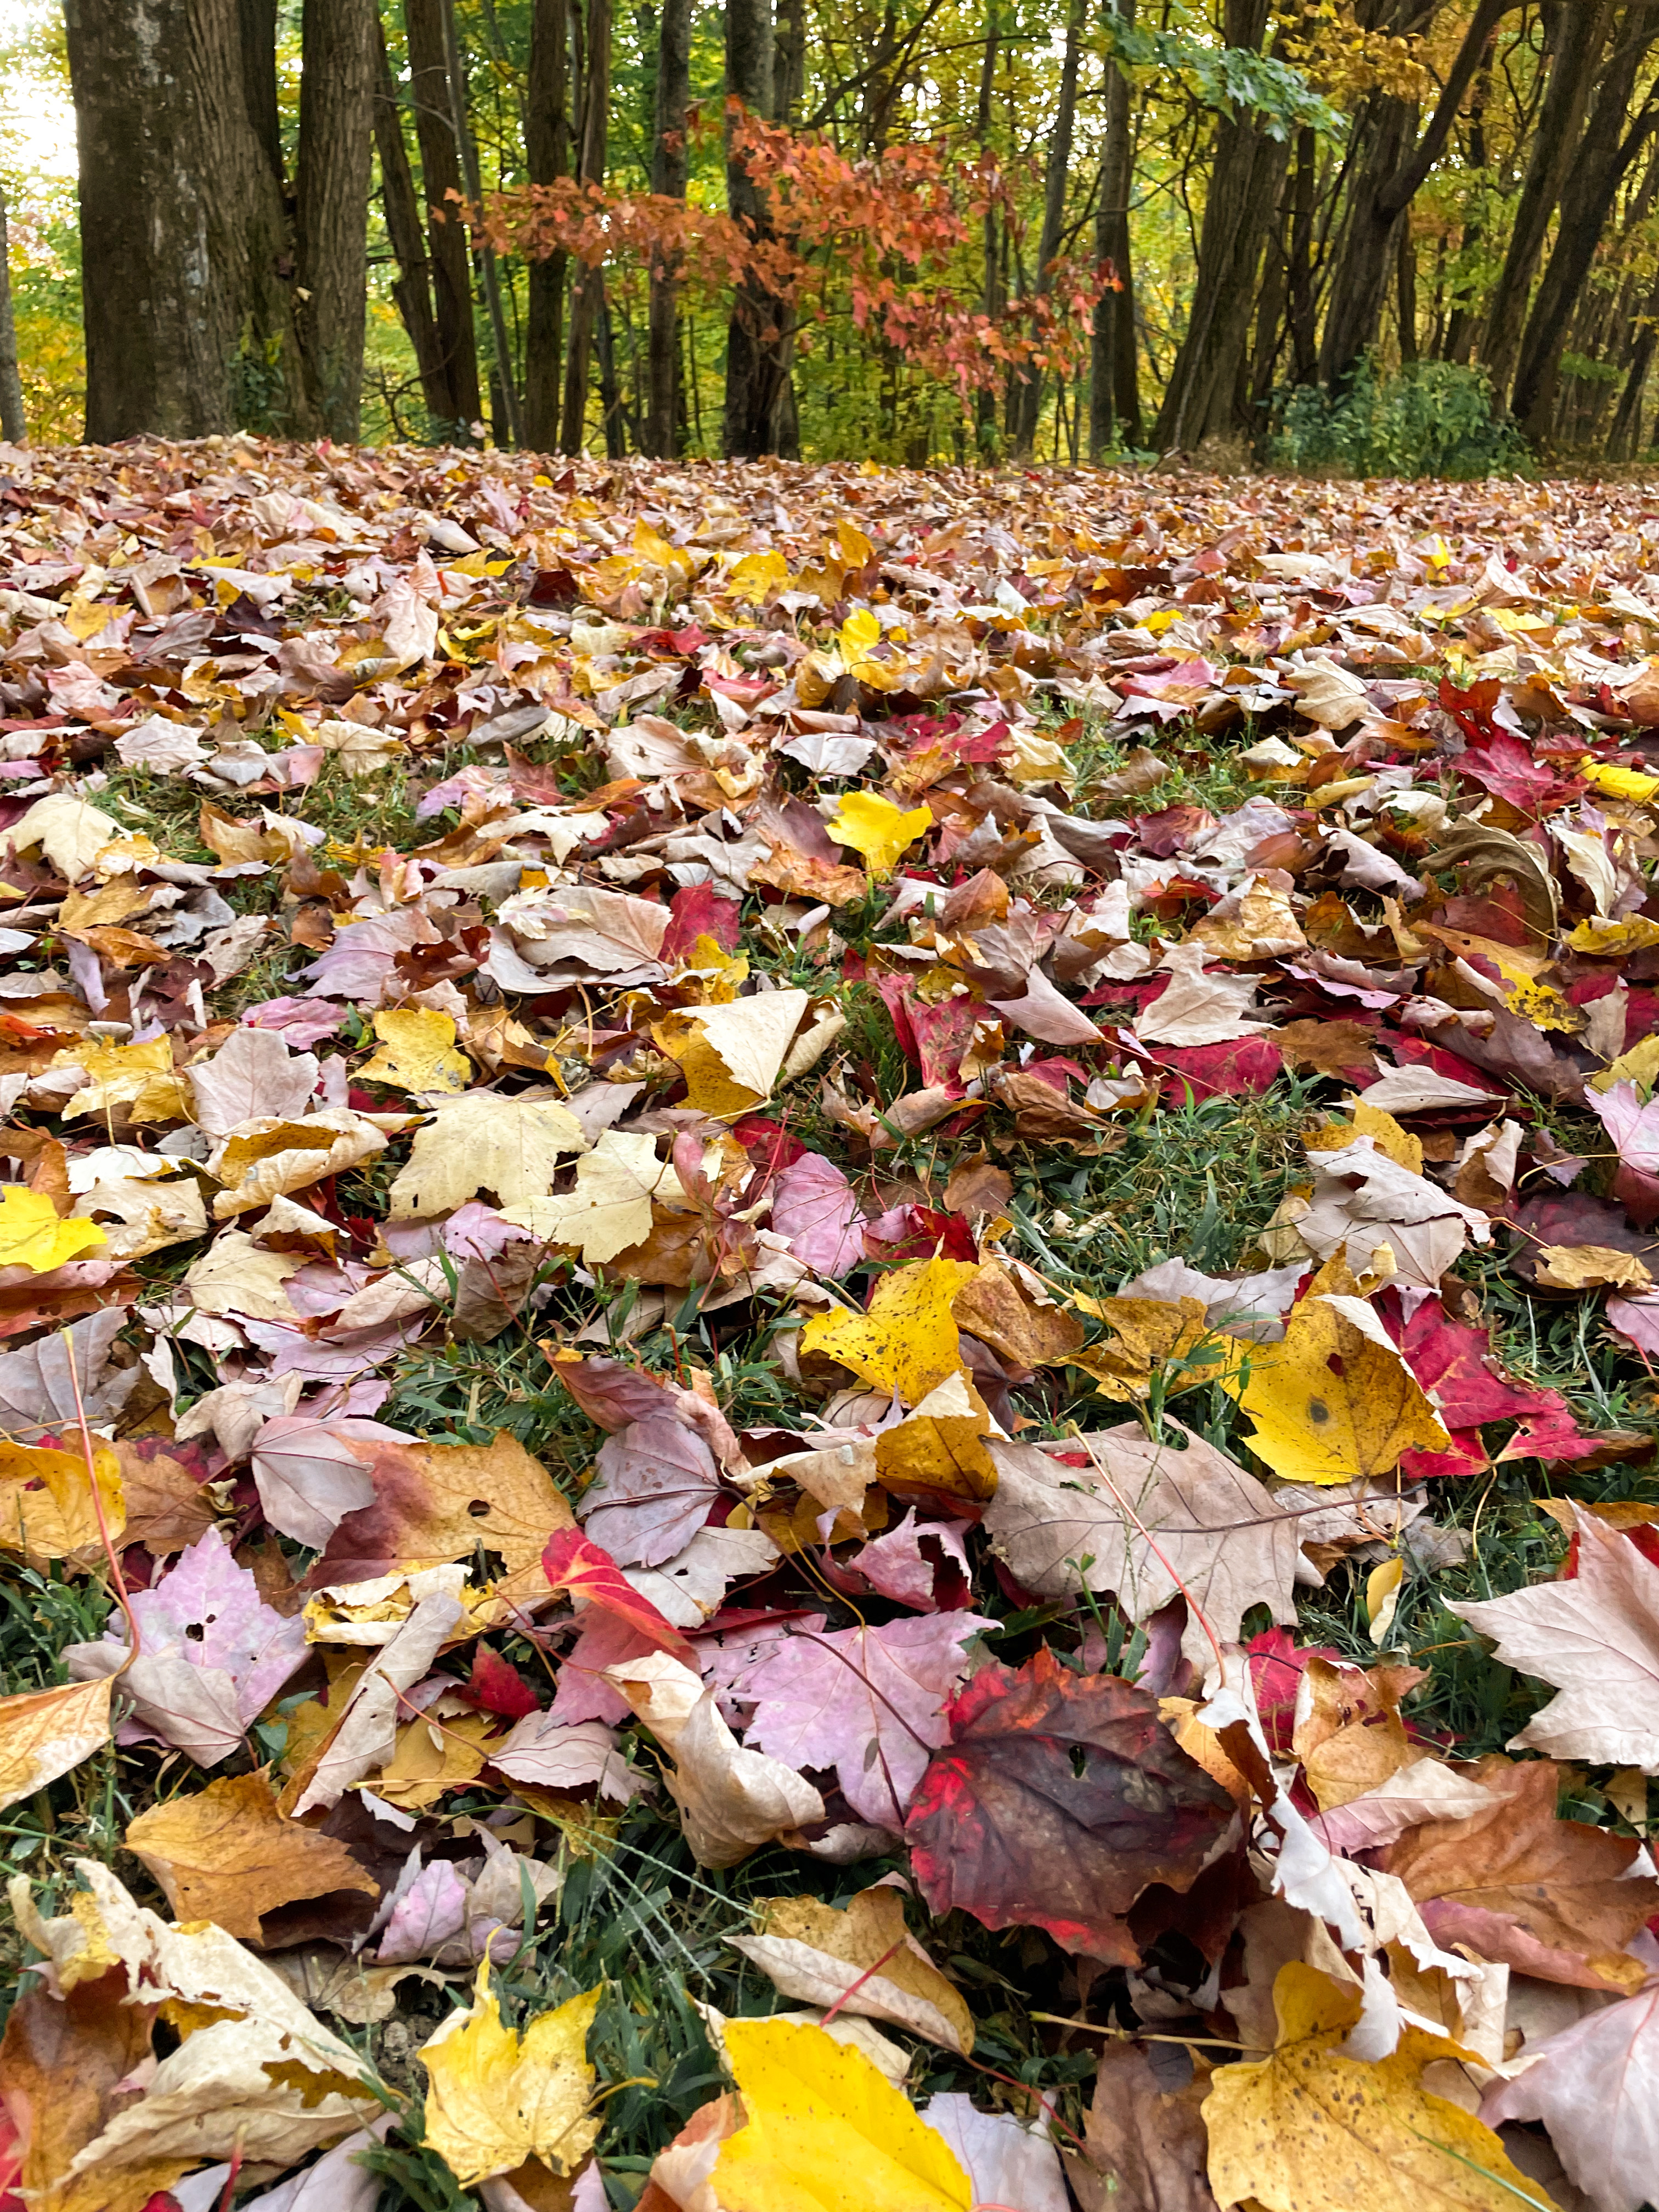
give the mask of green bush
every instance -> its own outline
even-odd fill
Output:
[[[1527,447],[1513,424],[1496,410],[1484,371],[1443,362],[1415,362],[1382,378],[1370,357],[1361,363],[1346,390],[1335,393],[1319,386],[1301,386],[1288,393],[1278,432],[1270,442],[1269,458],[1277,465],[1304,472],[1333,472],[1358,477],[1474,477],[1522,472],[1530,460]]]

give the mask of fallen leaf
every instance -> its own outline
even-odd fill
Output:
[[[1166,2092],[1153,2072],[1143,2046],[1115,2039],[1103,2048],[1085,2124],[1085,2155],[1068,2154],[1065,2166],[1084,2212],[1216,2212],[1215,2199],[1206,2178],[1207,2140],[1200,2110],[1207,2087],[1207,2073],[1196,2073],[1183,2088]]]
[[[29,1565],[44,1568],[55,1559],[82,1571],[104,1559],[104,1540],[118,1541],[125,1528],[125,1502],[119,1461],[115,1452],[101,1442],[92,1448],[90,1476],[84,1451],[53,1449],[0,1442],[0,1548],[20,1551]]]
[[[264,1778],[256,1773],[216,1780],[194,1796],[174,1797],[152,1807],[128,1825],[125,1840],[163,1889],[175,1917],[214,1921],[229,1935],[259,1942],[262,1916],[286,1905],[344,1890],[377,1894],[379,1886],[340,1843],[283,1817]]]
[[[714,2201],[726,2212],[781,2212],[785,2205],[811,2206],[823,2212],[969,2212],[974,2191],[957,2156],[868,2060],[814,2027],[767,2021],[731,2020],[723,2034],[743,2106],[744,2124],[720,2145],[709,2181]]]
[[[836,813],[827,824],[828,835],[836,842],[859,852],[874,878],[883,878],[891,874],[903,852],[932,826],[934,817],[925,804],[908,812],[879,795],[850,791],[841,797]]]
[[[13,1183],[0,1188],[0,1267],[21,1267],[35,1274],[49,1273],[82,1252],[102,1248],[106,1242],[103,1231],[93,1221],[73,1218],[64,1219],[46,1195]]]
[[[653,1136],[607,1127],[577,1162],[575,1188],[567,1195],[536,1197],[501,1203],[502,1217],[548,1243],[579,1246],[585,1261],[599,1265],[641,1243],[653,1232],[654,1197],[683,1194],[673,1164],[659,1161]]]
[[[952,1300],[978,1271],[969,1263],[937,1257],[893,1270],[880,1278],[864,1315],[837,1310],[810,1316],[801,1334],[802,1354],[819,1353],[851,1370],[878,1389],[895,1392],[913,1407],[961,1366],[958,1329],[951,1311]]]
[[[949,1746],[933,1755],[904,1826],[917,1883],[935,1915],[960,1907],[992,1929],[1023,1924],[1045,1928],[1066,1950],[1132,1966],[1140,1953],[1124,1917],[1149,1884],[1188,1891],[1237,1819],[1233,1800],[1176,1743],[1149,1694],[1114,1677],[1070,1674],[1045,1646],[1018,1671],[992,1662],[982,1668],[949,1707]]]
[[[1459,2055],[1459,2045],[1413,2027],[1405,2027],[1392,2054],[1372,2061],[1341,2056],[1343,2043],[1361,2016],[1362,1996],[1309,1966],[1293,1961],[1281,1969],[1273,1987],[1280,2039],[1268,2059],[1218,2069],[1202,2111],[1210,2137],[1208,2172],[1211,2186],[1221,2205],[1252,2197],[1268,2212],[1328,2212],[1337,2203],[1364,2205],[1366,2212],[1419,2212],[1425,2203],[1477,2212],[1513,2212],[1517,2203],[1540,2203],[1493,2133],[1461,2107],[1423,2090],[1420,2078],[1427,2064]]]
[[[587,1152],[589,1139],[568,1109],[548,1099],[506,1097],[489,1091],[477,1091],[436,1108],[431,1120],[416,1132],[408,1161],[390,1186],[389,1212],[394,1221],[450,1212],[485,1190],[501,1212],[547,1196],[562,1158]]]
[[[1012,2112],[983,2112],[960,2093],[935,2094],[921,2110],[923,2119],[954,2151],[969,2176],[974,2204],[981,2207],[1018,2204],[1026,2212],[1071,2212],[1059,2154],[1042,2118],[1023,2123]]]
[[[1538,1247],[1535,1255],[1536,1280],[1549,1288],[1579,1291],[1609,1288],[1640,1293],[1652,1288],[1654,1279],[1644,1264],[1632,1254],[1590,1244],[1568,1246],[1547,1244]]]
[[[80,1765],[110,1741],[112,1684],[106,1678],[0,1697],[0,1811],[21,1801]]]
[[[1538,2044],[1523,2071],[1514,2078],[1493,2084],[1481,2108],[1481,2120],[1494,2127],[1510,2121],[1543,2120],[1570,2179],[1588,2196],[1599,2212],[1638,2212],[1651,2198],[1659,2118],[1659,1990],[1652,1989],[1594,2013]]]
[[[428,2075],[424,2141],[443,2158],[463,2186],[470,2186],[536,2159],[556,2175],[568,2175],[586,2154],[599,2133],[599,2121],[589,2111],[596,2075],[586,2056],[586,2041],[603,1991],[597,1987],[528,2021],[521,2033],[505,2027],[490,1987],[488,1960],[478,1969],[472,2006],[453,2012],[421,2048],[420,2057]]]
[[[972,2051],[975,2034],[972,2016],[962,1996],[907,1933],[902,1898],[896,1890],[878,1886],[861,1892],[842,1910],[805,1897],[768,1900],[757,1934],[732,1938],[732,1946],[763,1970],[781,1994],[799,2002],[890,2021],[965,2056]]]
[[[372,1027],[379,1045],[374,1054],[356,1070],[358,1081],[373,1081],[422,1097],[465,1092],[472,1079],[471,1064],[465,1054],[456,1049],[456,1024],[452,1017],[428,1007],[380,1011],[372,1017]]]

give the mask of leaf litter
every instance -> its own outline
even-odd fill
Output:
[[[1638,2212],[1659,2158],[1659,1902],[1648,1814],[1659,1757],[1659,521],[1641,487],[1315,485],[1166,475],[560,463],[496,454],[289,450],[240,440],[18,458],[0,531],[0,1571],[6,1592],[0,1754],[17,1992],[0,2050],[5,2200],[65,2212],[191,2212],[236,2203],[612,2208],[1332,2212],[1424,2202]]]

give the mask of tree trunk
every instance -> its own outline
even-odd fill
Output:
[[[1139,446],[1140,434],[1133,319],[1134,313],[1128,208],[1133,175],[1129,80],[1109,50],[1105,65],[1103,157],[1095,228],[1096,261],[1112,263],[1119,289],[1104,292],[1094,308],[1091,346],[1089,455],[1097,461],[1110,449],[1120,425],[1126,443]],[[1108,6],[1106,19],[1133,27],[1136,0],[1119,0],[1116,7]]]
[[[1628,371],[1607,439],[1607,459],[1620,463],[1633,459],[1640,449],[1643,401],[1659,336],[1659,283],[1657,280],[1650,289],[1642,307]]]
[[[1312,383],[1317,373],[1317,343],[1314,269],[1314,239],[1318,160],[1316,137],[1310,128],[1298,131],[1292,190],[1287,271],[1287,313],[1291,346],[1291,382],[1295,387]]]
[[[661,0],[651,187],[655,194],[684,202],[688,179],[687,113],[690,99],[690,0]],[[678,356],[678,256],[665,252],[653,258],[650,274],[647,339],[647,452],[660,458],[672,458],[677,448],[677,374]]]
[[[449,438],[468,442],[480,410],[478,373],[466,235],[456,210],[463,180],[450,88],[446,23],[452,0],[404,0],[404,17],[423,195],[427,205],[437,337],[448,394],[443,430]]]
[[[1344,222],[1334,255],[1319,363],[1319,380],[1332,388],[1346,383],[1363,356],[1376,342],[1395,253],[1399,221],[1439,158],[1494,27],[1520,0],[1478,0],[1429,125],[1419,138],[1414,106],[1381,92],[1370,96],[1354,133],[1364,139],[1364,150],[1357,158]],[[1417,18],[1432,13],[1407,0],[1396,27],[1418,28]]]
[[[1474,303],[1479,294],[1473,270],[1484,234],[1485,211],[1480,198],[1475,198],[1458,250],[1464,274],[1454,281],[1449,313],[1439,348],[1443,359],[1466,365],[1471,357],[1478,328]],[[1484,118],[1491,91],[1494,33],[1491,35],[1471,90],[1466,159],[1468,169],[1479,173],[1486,169],[1487,156]]]
[[[807,48],[807,24],[805,0],[777,0],[775,15],[773,120],[789,125],[795,120],[804,97]]]
[[[520,422],[513,358],[503,310],[496,258],[488,242],[476,237],[471,245],[471,259],[483,299],[490,340],[493,428],[498,443],[520,444]],[[459,43],[453,5],[449,3],[443,10],[446,62],[454,131],[468,202],[476,209],[482,207],[482,177],[470,111],[468,72]]]
[[[87,439],[100,443],[147,432],[181,438],[227,431],[241,422],[303,435],[311,428],[293,316],[292,270],[279,185],[248,115],[237,0],[66,0],[68,47],[76,114],[87,368]]]
[[[602,184],[605,172],[611,42],[611,0],[587,0],[580,58],[576,174],[582,183]],[[583,451],[592,356],[605,286],[601,267],[583,269],[574,289],[566,365],[562,448],[572,455]]]
[[[374,132],[381,176],[381,201],[387,236],[398,270],[392,294],[414,352],[427,414],[435,424],[453,422],[453,399],[433,313],[431,287],[432,268],[403,131],[400,106],[382,30],[378,36],[377,88],[374,106]]]
[[[526,135],[527,174],[532,184],[550,185],[568,172],[570,133],[567,112],[569,35],[568,0],[534,0],[531,29]],[[559,393],[568,256],[562,250],[530,263],[523,419],[524,440],[532,450],[550,451],[558,445]]]
[[[312,406],[323,433],[337,442],[358,441],[367,294],[367,220],[371,178],[377,16],[374,0],[305,0],[296,209],[296,272],[304,299],[300,320]]]
[[[1058,103],[1049,138],[1045,169],[1044,208],[1034,290],[1037,298],[1046,298],[1053,290],[1054,262],[1060,252],[1076,112],[1076,99],[1083,18],[1083,0],[1069,0]],[[1028,459],[1033,452],[1044,389],[1040,371],[1028,367],[1021,390],[1015,448],[1018,456]]]
[[[1480,352],[1499,403],[1508,396],[1518,363],[1529,295],[1553,215],[1579,144],[1595,67],[1612,21],[1611,7],[1580,0],[1556,13],[1554,52],[1502,269],[1489,310]]]
[[[7,205],[3,187],[0,185],[0,434],[9,444],[18,445],[26,441],[27,428],[20,374],[9,271]]]
[[[976,139],[981,152],[989,151],[996,66],[1001,40],[998,0],[988,0],[976,114]],[[1000,278],[998,226],[994,208],[988,205],[982,221],[983,268],[981,304],[987,321],[994,324],[1000,316],[1002,303]],[[996,397],[994,390],[984,386],[975,396],[975,441],[978,459],[988,462],[994,457],[996,447]]]
[[[1530,440],[1541,446],[1549,431],[1560,362],[1572,313],[1621,184],[1659,118],[1659,110],[1645,106],[1620,137],[1620,128],[1629,110],[1636,78],[1659,27],[1659,0],[1650,0],[1626,14],[1621,46],[1601,78],[1593,107],[1562,195],[1555,242],[1523,333],[1510,403],[1511,412]]]
[[[244,98],[249,121],[280,186],[285,185],[276,79],[277,0],[239,0],[239,36],[241,55]]]
[[[1256,277],[1266,228],[1277,199],[1286,160],[1286,148],[1272,139],[1247,111],[1220,119],[1200,234],[1198,263],[1188,329],[1174,363],[1153,436],[1158,450],[1194,449],[1211,439],[1233,441],[1254,432],[1245,400],[1246,357]],[[1224,27],[1227,45],[1258,52],[1263,46],[1270,19],[1267,0],[1225,0]]]
[[[729,325],[722,445],[728,457],[750,458],[775,450],[780,408],[787,375],[789,319],[784,305],[751,274],[738,283]],[[727,97],[763,118],[772,114],[774,99],[774,34],[770,0],[727,0],[726,9],[726,88]],[[733,150],[732,125],[727,118],[726,183],[729,211],[755,239],[768,234],[768,210],[763,191]]]

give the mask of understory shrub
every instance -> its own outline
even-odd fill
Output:
[[[1344,391],[1310,386],[1291,390],[1284,403],[1278,432],[1270,442],[1269,457],[1275,465],[1300,471],[1340,473],[1358,477],[1382,477],[1472,478],[1521,472],[1529,461],[1528,449],[1514,425],[1495,409],[1488,380],[1480,368],[1443,362],[1417,362],[1384,377],[1367,356]]]

